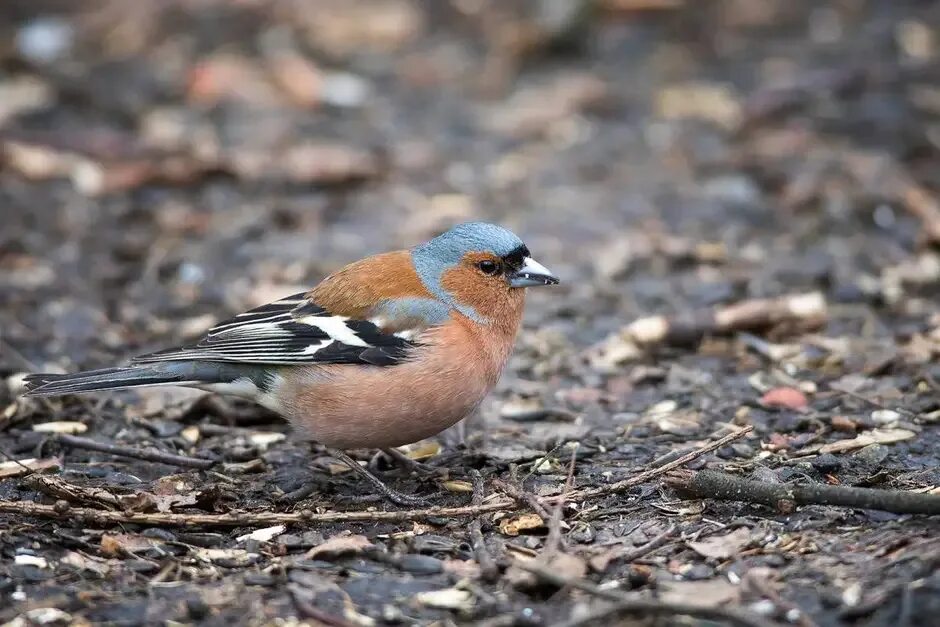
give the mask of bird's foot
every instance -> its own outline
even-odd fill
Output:
[[[445,478],[448,474],[447,469],[443,468],[433,467],[427,464],[414,460],[395,448],[383,448],[370,463],[370,467],[374,467],[377,456],[383,454],[389,458],[398,466],[423,478]]]
[[[429,501],[423,498],[405,494],[397,491],[391,488],[345,453],[341,451],[333,449],[327,449],[330,454],[343,462],[362,478],[369,482],[380,495],[389,501],[399,506],[412,507],[425,507],[429,505]],[[362,497],[356,497],[359,501],[362,502]]]

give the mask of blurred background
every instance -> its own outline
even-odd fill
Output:
[[[371,253],[415,244],[457,222],[480,219],[500,222],[520,233],[538,257],[565,279],[561,289],[534,295],[526,325],[575,352],[641,314],[670,313],[819,287],[838,302],[887,302],[890,319],[923,318],[938,271],[927,245],[940,239],[935,191],[940,181],[940,69],[937,59],[939,3],[926,1],[680,0],[452,0],[445,2],[406,0],[166,0],[161,2],[8,0],[0,12],[0,369],[8,373],[29,367],[91,367],[201,333],[219,316],[298,291],[345,263]],[[910,271],[899,280],[917,288],[911,293],[884,285],[884,270],[903,264]]]

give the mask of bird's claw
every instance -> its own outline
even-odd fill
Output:
[[[411,458],[394,448],[385,448],[380,451],[370,464],[374,469],[374,463],[379,455],[384,455],[401,468],[410,472],[422,478],[446,478],[448,471],[444,468],[433,467],[427,464],[418,461]]]

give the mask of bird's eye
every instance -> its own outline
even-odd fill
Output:
[[[499,272],[500,268],[499,264],[497,262],[489,260],[482,260],[477,265],[481,272],[485,274],[490,276],[495,275]]]

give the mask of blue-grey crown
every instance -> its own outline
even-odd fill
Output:
[[[446,265],[456,264],[469,252],[489,252],[501,257],[509,254],[523,245],[521,239],[510,231],[498,225],[481,222],[472,222],[458,225],[425,243],[414,248],[413,253],[415,258],[433,259]]]

